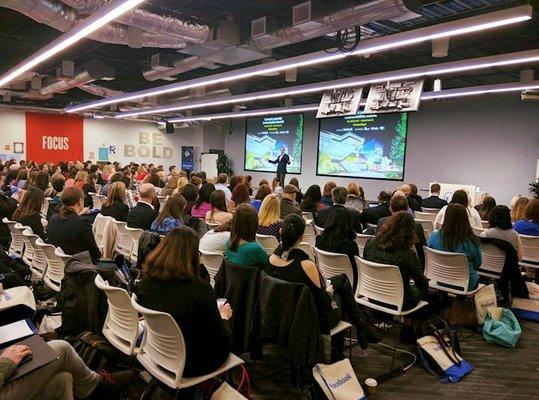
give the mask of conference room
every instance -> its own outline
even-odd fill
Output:
[[[539,328],[539,100],[539,6],[535,1],[491,0],[249,0],[0,0],[0,391],[0,400],[107,399],[384,399],[536,398],[538,389],[537,371]]]

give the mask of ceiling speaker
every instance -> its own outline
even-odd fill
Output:
[[[174,125],[172,123],[166,122],[166,132],[167,134],[171,134],[174,133]]]

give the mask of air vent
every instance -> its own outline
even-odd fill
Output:
[[[251,21],[251,37],[254,38],[260,37],[265,35],[266,33],[266,16],[259,18]]]
[[[296,25],[308,22],[311,20],[311,1],[307,1],[297,5],[293,7],[292,24]]]

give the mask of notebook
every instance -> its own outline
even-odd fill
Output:
[[[33,335],[15,344],[26,345],[32,349],[32,359],[29,361],[19,366],[16,371],[6,382],[8,383],[24,376],[31,372],[44,366],[59,358],[57,354],[39,335]]]

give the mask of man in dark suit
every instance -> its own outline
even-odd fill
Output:
[[[280,218],[283,219],[290,214],[295,214],[302,215],[301,209],[297,206],[296,199],[297,194],[298,190],[294,185],[289,184],[284,186],[280,205]]]
[[[360,216],[361,222],[363,225],[368,224],[376,224],[380,218],[386,217],[390,215],[389,204],[391,197],[390,193],[386,191],[381,191],[378,196],[378,206],[370,208],[365,208]]]
[[[441,186],[435,182],[430,188],[431,196],[422,200],[422,207],[429,208],[438,209],[442,208],[448,204],[446,200],[439,198],[440,194]]]
[[[397,189],[404,193],[408,202],[408,204],[411,210],[420,212],[423,210],[422,209],[419,203],[411,196],[412,194],[412,188],[407,184],[403,184]]]
[[[145,183],[140,186],[139,193],[140,198],[136,206],[129,211],[127,218],[127,227],[136,228],[145,230],[149,230],[152,223],[157,217],[158,213],[152,203],[156,197],[156,193],[154,185],[149,183]]]
[[[421,224],[415,221],[415,228],[418,241],[415,245],[417,255],[422,266],[424,266],[424,255],[423,246],[427,246],[427,242],[424,234],[424,230]],[[401,195],[394,195],[390,201],[390,211],[391,215],[392,215],[398,212],[407,212],[408,208],[408,202],[406,198]],[[377,223],[377,231],[381,229],[384,224],[388,221],[391,216],[387,216],[379,219]]]
[[[332,190],[332,198],[334,204],[330,207],[323,210],[319,212],[316,218],[316,225],[320,227],[324,227],[327,220],[335,208],[344,208],[348,213],[352,222],[352,226],[357,233],[361,233],[362,229],[360,217],[360,213],[358,211],[344,207],[347,197],[347,192],[346,188],[342,187],[337,187]]]
[[[277,164],[277,178],[279,181],[281,186],[284,187],[285,183],[285,177],[287,173],[287,165],[291,163],[290,161],[290,157],[286,154],[286,150],[283,146],[283,148],[281,148],[281,153],[279,156],[276,160],[268,160],[269,162],[273,164]]]

